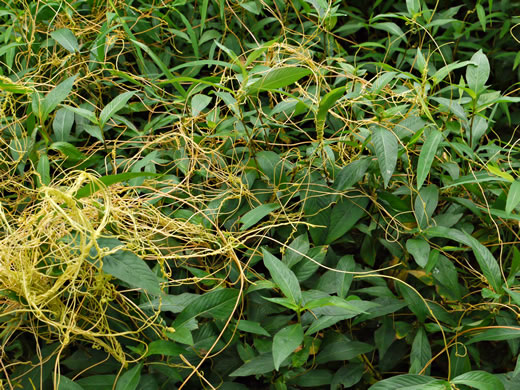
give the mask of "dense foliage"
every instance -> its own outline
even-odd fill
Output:
[[[447,1],[207,0],[123,0],[5,1],[0,4],[0,275],[0,388],[13,389],[278,389],[466,389],[495,390],[520,388],[520,281],[519,223],[520,219],[520,148],[514,135],[519,123],[520,35],[520,0]]]

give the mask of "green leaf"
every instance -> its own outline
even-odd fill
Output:
[[[303,67],[293,67],[287,66],[282,68],[272,69],[268,71],[259,79],[254,82],[246,88],[248,94],[255,94],[261,91],[268,90],[273,90],[290,85],[304,77],[311,74],[311,70]]]
[[[362,354],[365,354],[370,352],[375,348],[371,345],[363,342],[353,341],[342,341],[338,342],[329,344],[317,355],[316,360],[316,364],[324,364],[333,361],[340,361],[349,360],[353,359]]]
[[[191,302],[177,317],[172,325],[175,329],[183,327],[188,322],[199,316],[210,316],[217,319],[227,319],[231,314],[239,298],[239,290],[230,288],[221,288],[202,294]]]
[[[178,356],[181,354],[186,353],[186,350],[175,343],[171,341],[167,340],[155,340],[148,345],[148,350],[145,356],[155,355],[174,356]]]
[[[397,162],[398,142],[392,132],[380,126],[376,125],[372,127],[372,141],[374,145],[377,159],[384,182],[384,187],[386,188],[393,174]]]
[[[455,62],[451,63],[439,69],[432,77],[433,82],[433,86],[434,86],[441,82],[448,74],[454,70],[464,67],[471,63],[471,61],[467,61],[459,62]]]
[[[354,226],[365,213],[365,210],[369,203],[369,199],[366,197],[361,197],[347,198],[343,197],[339,203],[333,208],[328,227],[327,238],[326,236],[325,244],[330,244],[341,237],[354,227]]]
[[[114,384],[116,380],[116,375],[94,375],[83,378],[81,378],[76,382],[83,387],[84,390],[112,390]]]
[[[432,357],[432,353],[429,341],[426,332],[422,326],[418,330],[413,342],[410,357],[410,374],[419,374],[423,368],[429,362]],[[425,374],[428,375],[429,373],[429,366]]]
[[[469,386],[475,388],[479,390],[504,390],[504,386],[500,380],[494,375],[484,371],[471,371],[455,377],[451,381],[451,383],[456,384],[461,384]]]
[[[238,329],[244,332],[249,333],[261,335],[265,336],[270,337],[270,334],[257,322],[246,320],[240,320],[238,324]]]
[[[486,30],[486,18],[485,11],[483,7],[479,2],[476,6],[477,15],[483,31],[485,32]]]
[[[302,260],[309,250],[310,246],[308,237],[306,232],[304,233],[294,239],[285,250],[282,260],[289,268],[291,268]]]
[[[334,182],[333,188],[339,191],[344,191],[347,189],[352,187],[360,181],[363,177],[370,164],[370,160],[366,158],[359,157],[341,169],[341,170],[337,175]]]
[[[208,106],[212,99],[211,97],[203,94],[197,94],[195,95],[194,95],[191,101],[191,107],[192,115],[196,117],[197,116]]]
[[[50,113],[64,100],[65,100],[70,93],[73,87],[76,76],[73,76],[66,79],[66,80],[59,84],[48,93],[41,103],[41,122],[45,121]]]
[[[89,135],[101,141],[101,142],[105,142],[104,141],[103,131],[97,126],[93,125],[84,125],[83,128]]]
[[[333,107],[337,100],[341,98],[344,94],[346,90],[346,87],[341,87],[334,89],[326,94],[320,101],[315,121],[316,121],[316,128],[319,133],[319,131],[323,132],[323,130],[329,109]]]
[[[126,283],[133,288],[140,288],[153,295],[161,295],[161,290],[160,285],[156,275],[146,263],[144,260],[137,256],[132,252],[120,249],[114,253],[105,255],[102,260],[103,264],[102,268],[104,273],[109,274],[118,279]],[[116,239],[99,238],[98,242],[99,248],[107,247],[111,249],[121,246],[124,247],[123,243]],[[94,248],[92,254],[97,255]]]
[[[408,239],[406,243],[406,248],[409,253],[413,256],[415,261],[420,267],[424,268],[428,262],[430,250],[430,246],[428,242],[421,237],[414,239]]]
[[[81,385],[62,375],[60,375],[58,390],[84,390],[82,386]]]
[[[471,337],[465,344],[468,345],[478,342],[485,341],[498,341],[511,340],[515,339],[520,338],[520,327],[510,326],[506,328],[497,327],[497,328],[486,329]]]
[[[136,92],[134,91],[129,91],[117,96],[109,103],[105,106],[100,114],[99,120],[100,128],[103,128],[110,118],[125,106],[130,98],[134,96]]]
[[[87,119],[91,122],[97,125],[98,121],[98,120],[94,112],[90,111],[86,109],[64,105],[63,108],[82,117]]]
[[[311,370],[309,370],[301,375],[299,375],[289,381],[290,384],[299,386],[296,388],[306,387],[319,388],[323,389],[328,388],[324,386],[331,384],[332,379],[333,375],[331,371],[326,369],[318,369],[314,368]]]
[[[441,132],[434,129],[429,134],[424,143],[420,153],[418,162],[417,171],[417,188],[419,191],[429,173],[439,145],[443,137]]]
[[[304,335],[301,324],[294,324],[281,329],[278,333],[276,333],[273,339],[272,349],[274,366],[277,371],[278,371],[282,362],[293,353],[296,348],[302,343]]]
[[[121,375],[116,384],[115,390],[136,390],[140,380],[141,376],[141,371],[143,367],[143,363],[139,363],[141,364],[136,365]]]
[[[59,108],[56,112],[52,125],[56,141],[61,142],[65,142],[69,141],[71,131],[74,121],[74,113],[64,108]]]
[[[270,182],[274,185],[279,185],[285,178],[284,171],[283,162],[278,154],[272,151],[262,151],[256,154],[256,161],[258,165],[259,170],[266,175]]]
[[[426,303],[421,298],[416,292],[406,285],[401,283],[397,283],[398,288],[402,295],[410,310],[414,313],[417,318],[419,322],[423,323],[430,314],[429,310]]]
[[[429,186],[421,189],[415,200],[414,209],[417,222],[419,227],[422,229],[426,228],[430,224],[432,220],[431,218],[437,206],[438,202],[438,190],[437,186],[433,184]]]
[[[59,151],[65,155],[67,159],[69,159],[73,161],[76,161],[86,159],[86,156],[82,153],[73,145],[67,142],[53,142],[49,147],[49,149]]]
[[[484,87],[489,77],[490,73],[490,65],[488,60],[486,56],[481,49],[472,56],[471,61],[466,70],[466,77],[469,87],[478,95]]]
[[[275,370],[272,352],[268,352],[255,357],[231,373],[230,372],[229,376],[234,377],[239,377],[255,375],[269,373]]]
[[[499,293],[502,292],[502,278],[500,268],[496,260],[488,249],[475,238],[463,231],[438,226],[427,229],[426,234],[431,237],[441,237],[457,241],[470,247],[473,251],[483,273],[486,278],[495,291]]]
[[[353,273],[344,273],[336,272],[335,277],[336,289],[338,297],[345,298],[347,295],[353,280]],[[356,265],[353,255],[345,255],[339,259],[336,269],[342,271],[347,271],[351,272],[355,271]]]
[[[109,186],[113,184],[122,182],[127,181],[134,178],[141,177],[150,177],[159,176],[159,174],[150,172],[127,172],[119,174],[111,175],[107,175],[100,178],[99,179],[104,185]],[[98,185],[93,183],[89,183],[78,190],[76,194],[76,198],[78,199],[92,195],[100,189]]]
[[[407,40],[406,36],[402,30],[396,23],[390,22],[385,22],[381,23],[375,23],[370,26],[374,28],[385,31],[392,35],[396,36],[397,38],[402,39],[406,42],[407,42]]]
[[[19,94],[28,94],[34,92],[34,90],[21,84],[15,82],[8,78],[9,77],[0,76],[0,90],[12,93]]]
[[[302,298],[300,286],[295,274],[283,263],[265,249],[262,248],[264,264],[269,271],[273,280],[285,296],[291,300],[296,305],[300,304]]]
[[[64,48],[68,51],[72,53],[79,52],[79,47],[78,42],[76,38],[72,32],[68,28],[64,28],[52,32],[51,37],[56,41]]]
[[[40,176],[41,183],[44,185],[49,185],[51,180],[50,173],[50,167],[49,160],[47,154],[43,153],[40,157],[37,167],[37,171]]]
[[[346,300],[340,297],[334,296],[329,296],[317,299],[316,299],[306,303],[303,309],[306,310],[311,310],[324,307],[331,306],[340,308],[357,313],[357,314],[366,313],[365,311],[360,308],[355,306],[356,300],[352,301],[353,304],[351,304]]]
[[[426,376],[413,374],[407,374],[403,375],[397,375],[381,381],[371,386],[368,390],[446,390],[450,388],[446,386],[447,382]]]
[[[278,210],[280,208],[280,204],[276,203],[271,203],[267,204],[263,204],[249,211],[241,217],[239,222],[243,224],[240,229],[242,231],[246,230],[274,211]]]
[[[419,0],[406,0],[406,4],[409,15],[413,17],[421,11],[421,1]]]
[[[507,213],[511,213],[518,205],[520,202],[520,181],[516,180],[511,184],[507,197],[506,205],[505,210]]]

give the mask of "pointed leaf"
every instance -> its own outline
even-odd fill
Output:
[[[122,94],[116,97],[109,103],[105,106],[100,114],[99,120],[100,124],[100,128],[103,128],[110,118],[125,106],[130,98],[135,95],[136,91],[130,91]]]
[[[217,319],[227,319],[231,314],[239,298],[239,290],[228,288],[222,288],[205,293],[193,300],[176,318],[172,326],[175,328],[181,328],[189,321],[201,315],[209,315]]]
[[[236,370],[229,374],[229,376],[234,377],[238,377],[256,375],[263,374],[271,372],[275,370],[272,353],[268,352],[255,357],[247,362]]]
[[[404,375],[398,375],[378,382],[370,387],[369,390],[446,390],[450,388],[445,381],[441,381],[431,377],[421,375],[409,374]]]
[[[60,375],[59,378],[59,385],[57,389],[60,390],[83,390],[83,387],[79,384],[73,381],[67,377]]]
[[[469,87],[477,94],[484,88],[485,84],[488,80],[490,73],[490,65],[488,60],[485,54],[480,50],[474,54],[470,60],[472,64],[469,64],[466,70],[466,77]]]
[[[156,275],[146,263],[145,261],[132,252],[125,250],[119,250],[114,253],[106,255],[102,258],[102,268],[104,273],[109,274],[118,279],[126,283],[131,287],[136,288],[141,288],[151,294],[160,296],[161,292],[159,281]],[[121,246],[124,247],[123,243],[116,239],[99,238],[98,243],[100,248],[107,247],[111,249]],[[94,248],[92,251],[93,258],[96,258],[96,251]]]
[[[141,364],[136,365],[130,369],[120,376],[116,384],[115,390],[136,390],[139,384],[141,376],[141,371],[143,367],[143,363],[139,363]]]
[[[194,116],[198,116],[200,112],[206,108],[208,106],[212,99],[211,97],[203,94],[197,94],[195,95],[194,95],[191,101],[191,107],[192,115]]]
[[[50,113],[64,100],[65,100],[70,93],[74,84],[76,76],[72,76],[67,79],[59,84],[48,93],[41,103],[41,107],[42,121],[45,121]]]
[[[78,42],[76,38],[72,32],[68,28],[64,28],[52,32],[51,37],[56,41],[64,48],[68,51],[72,53],[79,52],[79,47]]]
[[[259,79],[247,87],[248,94],[254,94],[264,90],[271,90],[285,87],[293,83],[310,74],[311,70],[301,67],[290,67],[289,66],[270,70]]]
[[[417,171],[417,189],[420,189],[429,173],[439,145],[442,139],[442,133],[437,130],[432,130],[429,134],[424,143],[420,153],[418,162]]]
[[[280,208],[280,204],[276,203],[270,203],[268,204],[264,204],[257,207],[249,211],[241,217],[239,222],[243,224],[240,230],[242,231],[246,230],[274,211],[278,210]]]
[[[155,340],[148,345],[148,350],[145,356],[155,355],[174,356],[178,356],[181,354],[186,353],[186,350],[175,343],[171,341],[167,340]]]
[[[432,357],[432,353],[431,349],[426,332],[422,326],[418,331],[414,339],[410,356],[410,374],[419,374],[423,368],[429,362]],[[425,374],[429,375],[429,367]]]
[[[356,197],[351,199],[347,198],[342,198],[340,202],[332,209],[332,213],[330,218],[330,222],[326,239],[324,244],[330,244],[336,240],[344,236],[348,231],[352,229],[355,225],[365,213],[365,210],[369,203],[369,199],[365,197],[359,198]]]
[[[372,126],[372,139],[381,173],[384,181],[384,187],[387,187],[395,168],[397,162],[398,142],[392,132],[380,126]]]
[[[460,230],[437,226],[426,230],[426,234],[431,237],[441,237],[457,241],[470,247],[473,251],[483,273],[486,278],[495,291],[499,293],[502,292],[502,278],[500,268],[496,260],[490,251],[476,239],[467,233]]]
[[[52,125],[56,141],[64,142],[68,141],[70,137],[70,133],[74,122],[74,113],[64,108],[60,108],[56,113]]]
[[[484,371],[471,371],[455,377],[451,381],[451,383],[456,384],[461,384],[465,385],[470,386],[479,390],[504,390],[504,386],[500,380],[494,375]]]
[[[343,341],[341,342],[329,344],[320,352],[316,358],[316,364],[322,364],[327,363],[333,361],[340,361],[349,360],[353,359],[362,354],[371,352],[374,348],[372,345],[363,342],[355,341]]]
[[[296,348],[302,343],[304,335],[302,327],[300,323],[288,326],[280,330],[274,337],[272,346],[273,360],[275,368],[278,371],[282,362],[289,356],[293,353]]]
[[[270,253],[264,249],[262,249],[263,255],[263,260],[266,267],[269,271],[273,280],[280,289],[284,295],[297,305],[300,303],[302,298],[300,286],[295,274],[283,263]]]
[[[406,248],[409,253],[413,256],[415,261],[420,267],[424,268],[428,262],[430,250],[430,246],[428,242],[422,238],[418,237],[420,238],[414,239],[408,239],[406,243]]]
[[[505,210],[507,213],[511,213],[518,205],[520,202],[520,181],[516,180],[511,184],[507,198]]]

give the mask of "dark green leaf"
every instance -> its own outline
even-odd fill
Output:
[[[307,233],[304,233],[293,240],[289,246],[285,249],[285,253],[282,260],[290,269],[295,265],[302,260],[307,253],[310,246],[308,238]]]
[[[419,374],[422,370],[428,363],[432,357],[432,353],[429,341],[426,332],[422,326],[418,330],[413,342],[410,357],[410,374]],[[427,375],[429,375],[429,366],[425,373]]]
[[[398,147],[398,143],[397,139],[391,131],[377,125],[371,127],[372,133],[372,141],[374,145],[376,156],[384,183],[384,187],[386,188],[394,172],[397,161]]]
[[[280,289],[284,295],[297,305],[300,303],[302,298],[300,286],[298,280],[293,272],[283,263],[270,253],[263,248],[263,258],[265,266],[269,271],[273,280]]]
[[[511,185],[507,196],[507,200],[505,210],[507,213],[511,213],[518,205],[520,202],[520,182],[519,180],[515,180]]]
[[[231,314],[236,304],[239,297],[239,290],[228,288],[223,288],[221,289],[213,290],[199,296],[190,303],[177,317],[172,325],[175,329],[183,327],[188,322],[201,315],[207,316],[208,315],[217,319],[227,319]]]
[[[429,243],[425,240],[420,237],[415,239],[408,239],[406,242],[406,248],[409,253],[413,256],[416,262],[420,267],[424,268],[428,262],[429,255],[430,251],[430,247]]]
[[[118,279],[126,283],[131,287],[136,288],[140,288],[153,295],[161,295],[161,290],[159,281],[156,275],[149,267],[144,260],[129,251],[120,249],[114,253],[106,255],[102,258],[103,266],[102,268],[104,273],[109,274]],[[98,243],[100,248],[107,247],[111,249],[119,246],[124,247],[124,244],[116,239],[111,239],[99,238]]]
[[[498,263],[489,250],[476,239],[465,232],[460,230],[442,227],[430,227],[426,232],[429,237],[441,237],[457,241],[470,247],[473,251],[481,269],[485,277],[496,292],[502,292],[502,278],[500,269]]]
[[[360,198],[356,197],[354,198],[342,198],[340,202],[333,208],[328,227],[327,237],[325,241],[326,244],[330,244],[341,237],[351,229],[354,227],[354,226],[365,213],[365,210],[369,203],[369,199],[365,197]]]
[[[417,171],[417,188],[419,191],[429,173],[439,145],[443,137],[441,132],[435,129],[430,132],[423,145],[420,153],[418,162]]]
[[[274,371],[275,369],[273,360],[273,356],[271,352],[265,353],[255,357],[231,373],[230,372],[229,376],[234,377],[234,376],[239,377],[255,375],[268,373]]]
[[[455,377],[451,381],[451,383],[456,384],[461,384],[465,385],[470,386],[479,390],[504,390],[504,386],[500,380],[492,374],[484,371],[471,371]]]
[[[60,375],[59,382],[58,390],[84,390],[82,386],[81,385],[62,375]]]
[[[156,355],[173,356],[177,356],[181,354],[186,353],[186,350],[178,345],[171,341],[165,340],[155,340],[148,345],[148,350],[145,356]]]
[[[134,96],[136,92],[130,91],[117,96],[110,102],[105,106],[100,114],[99,120],[100,124],[100,128],[104,128],[105,125],[108,121],[111,118],[127,104],[128,100]]]
[[[50,113],[64,100],[65,100],[70,93],[75,82],[76,76],[73,76],[68,78],[64,81],[59,84],[48,93],[41,103],[41,120],[45,121]]]
[[[240,222],[243,224],[240,229],[241,231],[246,230],[254,225],[266,216],[272,212],[277,210],[280,208],[280,204],[276,203],[271,203],[267,204],[263,204],[249,211],[240,218]]]
[[[375,348],[371,345],[366,343],[355,341],[344,341],[342,342],[329,344],[317,355],[316,360],[316,364],[322,364],[327,363],[333,361],[338,361],[349,360],[353,359],[362,354],[365,354],[370,352]]]
[[[296,348],[302,343],[304,334],[301,324],[297,323],[286,327],[282,329],[274,335],[272,348],[274,367],[278,371],[282,362],[293,353]]]
[[[115,390],[136,390],[140,380],[141,375],[141,371],[143,367],[143,363],[141,363],[136,365],[121,375],[116,384]]]

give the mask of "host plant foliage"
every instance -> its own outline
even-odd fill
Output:
[[[306,0],[44,1],[3,1],[0,10],[0,134],[0,387],[8,389],[302,389],[517,389],[520,385],[520,286],[519,282],[520,150],[514,136],[518,123],[519,19],[511,13],[519,1],[442,2],[413,0],[388,2]]]

